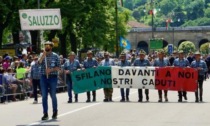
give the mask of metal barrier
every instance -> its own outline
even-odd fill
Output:
[[[29,95],[33,93],[33,85],[30,78],[30,71],[29,73],[25,73],[22,75],[17,75],[17,73],[8,73],[0,74],[0,103],[4,97],[5,101],[9,101],[13,99],[11,98],[17,97],[21,100],[28,99]],[[66,91],[67,89],[66,79],[66,75],[63,69],[61,69],[58,73],[58,80],[57,91]],[[15,87],[16,86],[18,87]]]
[[[66,80],[66,75],[64,69],[61,69],[58,73],[58,83],[57,87],[58,91],[60,88],[64,90],[62,91],[65,91],[67,87]]]
[[[15,100],[16,96],[17,97],[21,100],[27,99],[29,94],[31,94],[32,88],[32,87],[29,76],[28,77],[28,73],[22,75],[22,78],[17,78],[17,74],[15,73],[3,73],[5,74],[1,74],[0,77],[2,81],[2,88],[5,90],[3,95],[1,96],[5,98],[5,101]],[[13,97],[12,99],[9,97]]]

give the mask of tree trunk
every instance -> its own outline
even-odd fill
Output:
[[[51,40],[55,37],[57,30],[52,30],[51,30],[49,35],[48,33],[48,40],[51,41],[53,41]]]
[[[20,43],[19,40],[19,31],[14,31],[13,33],[12,31],[13,40],[14,44],[19,44]]]
[[[38,42],[38,40],[37,36],[38,38],[37,34],[38,36],[38,31],[30,31],[32,44],[32,51],[38,53],[36,54],[40,53],[38,52],[39,50],[38,47],[39,49],[38,44],[39,46]]]
[[[67,52],[66,43],[66,39],[67,33],[65,32],[64,34],[60,34],[58,35],[59,37],[60,42],[59,40],[60,45],[60,53],[64,56],[62,57],[67,57]]]
[[[76,54],[77,52],[77,45],[76,38],[75,34],[71,33],[70,34],[70,38],[71,50],[75,52]]]
[[[3,34],[4,29],[0,27],[0,48],[2,48],[2,44]]]

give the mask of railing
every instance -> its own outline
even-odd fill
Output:
[[[167,29],[166,27],[157,27],[156,26],[155,31],[173,31],[171,30],[178,31],[193,31],[191,30],[198,31],[210,31],[210,26],[191,26],[189,27],[171,27]],[[148,28],[133,28],[128,32],[152,32],[152,28],[150,27]]]
[[[26,73],[22,76],[22,78],[17,79],[17,74],[15,73],[7,73],[5,74],[0,74],[0,103],[3,100],[7,102],[11,101],[13,96],[13,99],[15,97],[21,100],[29,99],[27,98],[30,97],[31,94],[33,94],[33,85],[30,78],[30,74]],[[66,76],[63,70],[60,70],[58,76],[58,80],[57,91],[60,91],[60,88],[63,91],[65,91],[67,86],[66,83]],[[15,86],[17,86],[16,89],[15,88],[14,90]],[[16,79],[18,80],[15,80]]]

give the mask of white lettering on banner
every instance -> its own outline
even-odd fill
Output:
[[[142,88],[151,89],[155,89],[155,73],[156,75],[155,67],[124,67],[112,66],[112,84],[113,88]]]
[[[45,30],[58,29],[62,29],[62,22],[60,13],[60,9],[29,9],[25,10],[19,10],[19,14],[21,23],[21,29],[24,30]]]

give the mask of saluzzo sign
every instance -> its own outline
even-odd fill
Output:
[[[190,68],[167,67],[163,68],[153,67],[123,67],[113,66],[111,67],[100,67],[87,69],[83,71],[77,71],[73,72],[72,76],[73,84],[73,89],[75,93],[83,93],[83,92],[95,90],[103,88],[127,88],[148,89],[166,90],[183,91],[193,91],[193,92],[197,89],[197,85],[198,73],[196,69]]]
[[[60,13],[60,9],[30,9],[26,10],[19,10],[19,14],[21,23],[21,29],[24,30],[47,30],[58,29],[62,29],[62,22]]]

